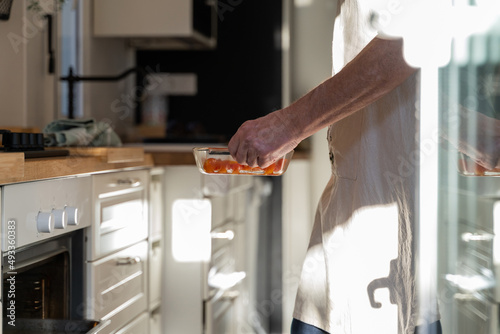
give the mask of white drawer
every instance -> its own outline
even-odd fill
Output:
[[[91,229],[87,230],[88,245],[87,250],[87,260],[91,261],[101,258],[118,250],[127,247],[147,238],[148,234],[148,204],[149,175],[147,170],[137,170],[135,171],[124,171],[94,175],[92,180],[93,196],[93,209],[94,215]]]
[[[94,182],[93,187],[94,192],[100,196],[108,196],[118,192],[125,192],[132,188],[145,187],[148,185],[148,170],[135,170],[133,171],[119,171],[93,175]]]
[[[143,313],[138,317],[121,329],[114,334],[144,334],[149,333],[149,314],[147,313]]]
[[[112,319],[112,327],[117,328],[130,320],[131,317],[137,315],[147,309],[147,270],[148,266],[147,261],[148,245],[145,240],[133,246],[99,260],[87,263],[86,267],[87,271],[87,319]],[[123,318],[115,316],[122,311],[127,315]]]

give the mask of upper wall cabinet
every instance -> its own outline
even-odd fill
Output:
[[[132,46],[141,49],[201,49],[214,48],[216,44],[217,16],[216,0],[94,0],[93,12],[94,16],[94,37],[114,37],[127,38]]]

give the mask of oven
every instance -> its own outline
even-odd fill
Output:
[[[2,293],[3,333],[52,333],[56,332],[75,333],[101,333],[109,322],[97,322],[98,318],[86,318],[84,312],[84,274],[84,232],[90,225],[90,177],[82,176],[6,185],[2,189],[1,217],[2,221]]]
[[[92,175],[92,205],[93,209],[92,228],[86,231],[87,250],[86,255],[85,274],[87,281],[85,286],[86,296],[86,317],[107,320],[112,323],[102,332],[123,334],[140,333],[148,333],[149,317],[147,312],[148,300],[148,241],[148,201],[149,171],[144,169],[138,170],[128,170]]]

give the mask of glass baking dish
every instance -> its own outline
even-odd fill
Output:
[[[470,158],[464,154],[460,152],[458,159],[458,169],[461,174],[467,176],[500,176],[500,168],[488,169],[478,164]]]
[[[193,153],[198,167],[201,173],[212,175],[255,175],[278,176],[283,174],[287,169],[293,154],[293,150],[266,168],[256,167],[251,167],[247,165],[237,163],[235,159],[230,154],[227,148],[215,148],[203,147],[201,148],[193,148]]]

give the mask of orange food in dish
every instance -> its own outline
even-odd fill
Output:
[[[469,158],[463,158],[458,160],[460,174],[461,172],[463,175],[472,176],[500,176],[500,168],[488,169],[477,163]]]
[[[476,163],[475,166],[475,174],[477,175],[484,176],[484,175],[487,170],[486,168]]]
[[[277,161],[269,166],[265,168],[257,167],[252,167],[245,165],[240,164],[233,160],[224,160],[212,158],[208,158],[204,163],[203,168],[206,173],[211,174],[250,174],[273,175],[280,174],[284,165],[284,158]]]

